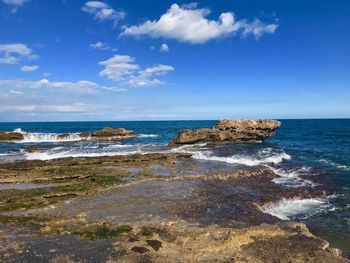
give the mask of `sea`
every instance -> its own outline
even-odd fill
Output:
[[[18,131],[23,133],[25,139],[19,142],[7,143],[0,143],[0,162],[11,162],[21,160],[52,160],[57,158],[129,155],[137,153],[172,152],[191,153],[193,159],[200,160],[204,164],[228,167],[250,167],[260,165],[266,166],[280,176],[271,182],[280,184],[286,187],[316,187],[320,185],[327,185],[321,198],[309,198],[283,199],[276,203],[267,205],[262,208],[264,212],[274,215],[283,220],[293,220],[305,223],[314,234],[329,241],[333,245],[343,250],[346,255],[350,255],[350,119],[302,119],[298,120],[280,120],[282,124],[274,137],[267,139],[263,144],[242,144],[209,146],[203,143],[194,145],[171,148],[167,146],[170,141],[177,136],[179,131],[185,129],[208,128],[213,126],[218,122],[214,120],[204,121],[129,121],[95,122],[22,122],[0,123],[0,131]],[[140,137],[120,142],[104,143],[93,141],[82,141],[78,133],[95,131],[104,127],[122,127],[135,131]],[[26,146],[40,144],[41,150],[29,153],[24,150]],[[61,134],[66,134],[62,139]]]

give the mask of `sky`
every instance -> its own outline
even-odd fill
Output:
[[[171,1],[163,0],[134,1],[26,0],[0,0],[0,121],[46,121],[169,120],[243,118],[350,118],[350,0],[323,1],[309,0],[266,0]]]

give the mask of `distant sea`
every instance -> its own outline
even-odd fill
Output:
[[[194,159],[201,160],[203,165],[212,163],[221,164],[225,166],[239,167],[261,165],[267,166],[280,176],[274,182],[289,187],[314,187],[320,184],[331,185],[321,198],[285,200],[266,208],[266,212],[284,219],[292,219],[306,223],[312,232],[328,240],[346,252],[350,254],[350,119],[323,119],[305,120],[280,120],[282,124],[275,137],[269,139],[262,144],[232,145],[210,147],[204,144],[200,144],[193,146],[184,146],[173,149],[168,148],[167,144],[177,135],[180,130],[207,127],[212,127],[217,121],[144,121],[110,122],[74,122],[0,123],[0,130],[24,132],[25,141],[16,143],[0,143],[0,161],[31,160],[35,159],[46,160],[67,157],[111,156],[139,153],[164,152],[191,152]],[[117,143],[100,143],[93,141],[81,141],[78,133],[98,130],[106,126],[127,128],[135,131],[141,137]],[[39,152],[25,153],[24,147],[38,143],[43,147]],[[63,140],[59,138],[59,134],[70,134]]]

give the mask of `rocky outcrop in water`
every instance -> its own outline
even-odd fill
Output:
[[[22,134],[18,132],[8,132],[0,131],[0,142],[8,142],[22,140],[24,139],[23,134]]]
[[[263,142],[267,138],[272,137],[281,124],[279,121],[273,120],[221,120],[212,128],[205,128],[193,130],[184,130],[179,133],[178,137],[169,144],[169,146],[176,146],[188,144],[192,144],[202,142],[213,144],[226,143],[259,143]]]
[[[87,139],[98,140],[111,141],[127,139],[134,138],[138,136],[131,130],[127,130],[124,128],[118,128],[106,127],[101,130],[97,131],[87,134],[81,134],[82,137]]]

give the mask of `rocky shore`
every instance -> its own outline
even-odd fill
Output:
[[[47,161],[29,160],[10,162],[0,162],[0,262],[77,262],[107,262],[249,262],[255,263],[268,262],[349,262],[338,249],[332,247],[328,242],[313,235],[304,224],[281,219],[264,212],[266,207],[277,203],[282,200],[290,200],[323,197],[327,186],[319,184],[314,186],[288,187],[273,182],[280,176],[266,166],[238,167],[232,166],[221,169],[217,166],[204,166],[189,153],[167,151],[162,153],[156,153],[80,158],[64,158]],[[212,129],[183,130],[170,145],[177,146],[204,142],[208,144],[239,143],[259,143],[274,135],[281,123],[273,120],[224,120],[218,122]],[[78,135],[83,140],[116,141],[138,137],[134,132],[121,128],[115,129],[108,127],[98,131]],[[24,134],[20,132],[1,132],[0,141],[17,141]],[[27,153],[41,150],[40,145],[34,144],[24,148]]]
[[[86,132],[78,134],[74,134],[74,140],[87,140],[108,141],[117,141],[135,138],[139,136],[133,131],[122,128],[118,128],[106,127],[100,130],[92,132]],[[0,142],[13,142],[22,141],[29,137],[31,139],[35,138],[35,133],[30,133],[23,131],[14,131],[10,132],[0,131]],[[51,139],[54,139],[58,141],[62,140],[63,141],[71,138],[72,134],[59,134],[55,135],[51,134],[46,134],[52,137]],[[37,137],[45,139],[45,134],[36,134]]]
[[[279,121],[271,120],[220,120],[212,129],[204,128],[193,130],[187,130],[181,131],[177,137],[168,145],[172,146],[176,146],[189,144],[193,144],[203,142],[210,144],[231,143],[262,143],[265,139],[273,136],[281,124]]]
[[[80,159],[67,158],[50,161],[26,161],[0,164],[0,179],[2,185],[37,184],[38,188],[0,190],[0,258],[5,262],[328,262],[350,262],[341,256],[341,252],[331,247],[327,242],[312,235],[303,224],[284,221],[263,212],[261,207],[285,198],[289,199],[322,196],[322,187],[311,188],[286,188],[270,181],[278,176],[266,168],[260,167],[222,172],[203,172],[196,162],[187,154],[174,154],[150,154],[112,157],[99,157]]]
[[[22,134],[18,132],[8,132],[0,131],[0,142],[6,142],[19,141],[24,139],[23,134]]]

